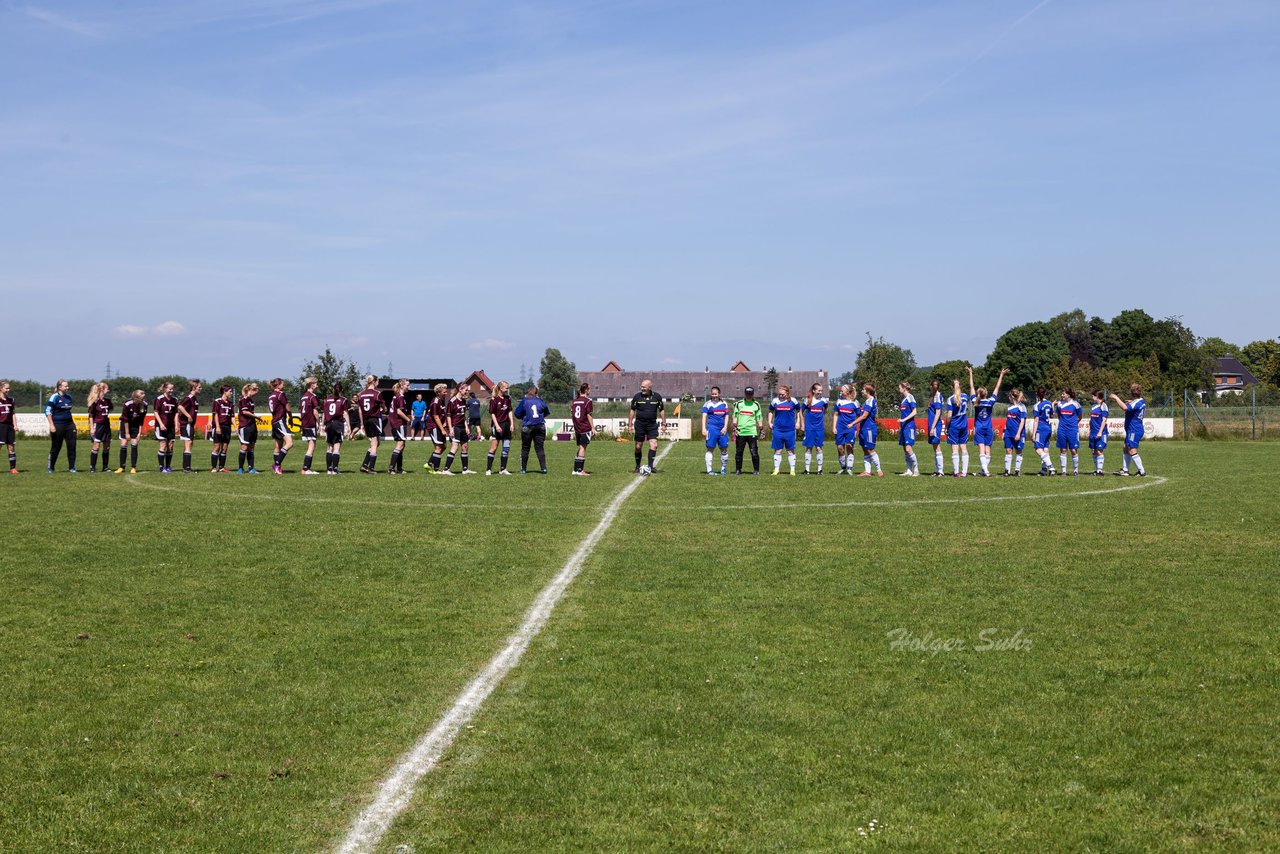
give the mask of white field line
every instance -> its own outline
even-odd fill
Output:
[[[138,475],[129,475],[125,481],[134,487],[167,492],[178,492],[209,499],[261,500],[275,502],[286,500],[291,503],[333,503],[347,505],[363,505],[384,507],[460,509],[515,510],[528,509],[529,503],[513,504],[443,502],[397,501],[343,497],[307,496],[291,495],[286,498],[274,493],[217,492],[206,490],[194,490],[176,486],[169,486],[137,480]],[[556,504],[557,509],[574,510],[599,510],[604,504],[576,505]]]
[[[464,689],[441,719],[400,760],[387,778],[382,782],[372,803],[358,815],[337,851],[343,854],[372,851],[394,820],[410,803],[416,785],[425,774],[431,771],[465,725],[475,716],[486,699],[517,664],[532,641],[545,626],[555,607],[616,518],[623,503],[638,487],[643,480],[637,477],[623,488],[606,508],[598,524],[579,545],[561,570],[544,588],[526,613],[524,620],[505,646]],[[669,445],[657,455],[660,461],[674,445]]]
[[[854,507],[882,507],[961,504],[1012,501],[1044,500],[1102,495],[1138,490],[1161,485],[1168,482],[1168,478],[1160,476],[1149,476],[1138,483],[1105,489],[1025,495],[1005,495],[926,499],[873,500],[840,502],[708,505],[699,505],[697,509],[701,511],[771,510]]]

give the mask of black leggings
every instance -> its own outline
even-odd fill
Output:
[[[55,424],[51,436],[51,447],[48,464],[50,470],[54,469],[62,448],[65,442],[69,470],[74,469],[76,464],[76,448],[77,436],[75,424],[72,422],[63,424]]]
[[[521,452],[521,471],[527,469],[530,446],[533,445],[541,469],[546,471],[544,444],[546,433],[544,425],[536,425],[522,429]]]
[[[754,470],[759,473],[760,467],[760,461],[757,436],[747,436],[739,435],[735,437],[735,471],[742,471],[744,448],[749,447]]]

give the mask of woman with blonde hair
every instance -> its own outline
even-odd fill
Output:
[[[202,389],[202,383],[198,380],[190,380],[188,394],[180,401],[177,414],[178,418],[178,434],[184,444],[182,472],[187,473],[192,473],[191,461],[198,408],[198,395]]]
[[[109,468],[111,429],[109,417],[114,405],[110,398],[110,387],[105,381],[92,386],[88,399],[88,409],[92,442],[89,474],[96,472],[100,450],[102,453],[102,472],[107,472]]]
[[[490,423],[490,446],[487,457],[486,476],[491,475],[495,456],[501,443],[500,475],[510,475],[507,466],[514,429],[513,414],[513,404],[509,393],[510,383],[504,380],[498,382],[489,403]]]
[[[362,430],[369,439],[369,449],[359,469],[362,474],[376,474],[378,447],[384,431],[383,400],[377,388],[377,377],[371,374],[364,377],[364,389],[355,396],[358,416]]]
[[[255,475],[259,473],[255,466],[255,448],[257,437],[257,420],[254,398],[260,389],[257,383],[250,382],[242,387],[238,408],[238,439],[240,444],[238,474],[250,474]],[[244,468],[247,461],[248,469]]]
[[[408,379],[399,379],[393,387],[393,395],[389,408],[389,424],[394,445],[389,463],[388,474],[404,474],[403,455],[407,437],[408,427],[412,419],[406,408],[407,404],[404,393],[408,390],[409,383]]]

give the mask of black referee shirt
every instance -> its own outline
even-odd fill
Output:
[[[663,402],[660,395],[651,391],[647,394],[643,392],[638,392],[633,396],[630,407],[635,414],[635,421],[647,423],[657,423],[659,412],[663,410]]]

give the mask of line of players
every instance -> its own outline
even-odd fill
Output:
[[[271,419],[272,473],[284,474],[283,464],[295,441],[290,426],[297,424],[305,450],[301,474],[314,475],[313,461],[317,444],[324,439],[327,474],[338,474],[343,443],[362,435],[370,442],[359,471],[374,473],[381,443],[393,443],[387,474],[404,474],[403,451],[415,419],[414,406],[406,401],[407,379],[396,382],[390,402],[384,402],[375,375],[364,377],[364,388],[349,399],[340,383],[321,401],[316,378],[306,377],[295,416],[282,377],[270,380],[266,406]],[[149,410],[153,412],[159,472],[172,474],[176,444],[182,442],[182,472],[193,473],[193,452],[202,383],[192,379],[183,398],[176,397],[174,383],[162,384],[150,403],[142,389],[134,390],[122,406],[119,421],[119,461],[115,473],[137,473],[138,446]],[[492,427],[485,474],[492,474],[495,459],[499,460],[499,475],[509,475],[508,462],[517,418],[521,424],[521,474],[525,473],[532,449],[543,474],[547,473],[544,445],[548,406],[530,385],[520,403],[512,405],[509,382],[498,382],[489,404]],[[233,433],[239,442],[237,474],[259,474],[256,466],[258,383],[247,383],[236,398],[233,386],[221,385],[209,416],[210,473],[229,473],[228,459]],[[461,460],[461,474],[477,474],[469,465],[468,399],[461,384],[451,391],[441,382],[434,387],[434,398],[421,414],[428,423],[428,438],[436,447],[424,467],[433,473],[451,476],[455,457]],[[64,447],[70,472],[76,473],[76,429],[68,381],[59,380],[45,407],[51,440],[47,471],[52,474]],[[108,382],[93,385],[88,400],[91,442],[90,473],[110,470],[111,417],[114,407]],[[585,450],[595,426],[585,384],[571,408],[579,439],[573,474],[585,476]],[[0,381],[0,443],[8,445],[10,473],[18,474],[12,400],[7,382]]]
[[[796,400],[785,383],[769,404],[767,426],[772,438],[773,476],[781,474],[784,453],[792,476],[797,473],[796,436],[803,436],[804,474],[822,474],[828,410],[840,466],[839,475],[855,475],[857,447],[863,451],[863,470],[857,477],[884,476],[877,448],[879,426],[875,384],[863,383],[861,402],[852,386],[843,384],[834,403],[823,396],[822,385],[814,383],[803,400]],[[1033,447],[1041,462],[1039,475],[1079,475],[1080,420],[1085,410],[1070,387],[1060,389],[1057,401],[1049,401],[1047,389],[1040,387],[1031,413],[1021,389],[1010,390],[1003,440],[1005,452],[1002,476],[1020,476],[1030,419],[1034,417]],[[969,476],[970,410],[973,414],[972,438],[978,448],[979,470],[974,476],[989,477],[995,434],[993,414],[1007,370],[1001,370],[993,390],[974,386],[973,371],[969,369],[969,393],[962,393],[959,378],[952,381],[952,394],[944,400],[939,381],[931,381],[926,412],[927,441],[934,451],[934,477],[945,476],[943,445],[950,446],[953,477]],[[729,438],[735,439],[735,475],[743,474],[744,451],[749,451],[755,476],[761,474],[758,441],[765,427],[764,411],[751,387],[744,389],[744,398],[731,406],[721,398],[720,388],[714,386],[702,410],[702,430],[706,440],[705,466],[707,475],[727,475]],[[1145,403],[1140,385],[1132,384],[1127,401],[1112,393],[1110,397],[1124,411],[1125,433],[1122,467],[1113,474],[1129,477],[1131,465],[1138,476],[1146,476],[1139,450],[1144,433]],[[900,476],[919,477],[921,468],[915,451],[918,409],[910,382],[899,383],[898,443],[902,448],[907,469]],[[1109,435],[1107,395],[1100,389],[1091,393],[1087,442],[1094,461],[1093,476],[1103,476]],[[1054,418],[1058,421],[1056,442],[1061,467],[1054,468],[1050,450]],[[716,471],[714,455],[718,448],[721,466]]]

